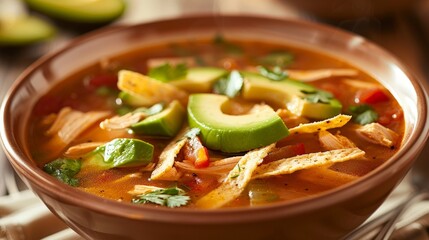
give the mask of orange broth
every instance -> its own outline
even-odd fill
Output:
[[[113,113],[119,108],[117,100],[117,90],[104,94],[100,93],[99,86],[87,85],[95,76],[105,75],[111,78],[109,87],[113,89],[116,73],[122,68],[146,74],[148,70],[146,63],[148,59],[167,57],[197,57],[203,65],[231,69],[246,69],[259,65],[257,59],[273,51],[282,50],[293,53],[294,59],[287,69],[299,69],[304,70],[326,68],[356,68],[344,61],[330,57],[320,53],[294,47],[255,41],[232,41],[225,45],[214,44],[211,40],[174,43],[149,47],[108,60],[107,63],[98,63],[71,76],[42,97],[34,108],[29,125],[28,139],[31,152],[35,161],[41,168],[47,163],[63,155],[50,156],[45,145],[50,139],[45,133],[49,126],[42,122],[49,114],[54,114],[67,105],[73,109],[85,112],[93,110],[107,110]],[[252,183],[267,189],[275,194],[275,198],[267,198],[262,204],[271,202],[284,201],[315,195],[347,183],[366,174],[379,166],[395,154],[399,147],[404,133],[404,121],[400,106],[391,94],[387,93],[388,101],[370,104],[379,116],[378,121],[399,135],[399,139],[393,148],[373,144],[358,136],[354,129],[355,124],[351,122],[339,129],[328,130],[334,134],[338,132],[352,141],[365,152],[365,160],[352,160],[321,168],[303,170],[290,174],[256,180]],[[195,201],[219,185],[219,180],[216,176],[192,173],[186,173],[177,181],[150,180],[150,172],[140,172],[141,167],[114,168],[107,170],[84,168],[75,176],[79,181],[77,188],[104,198],[130,203],[133,197],[128,193],[136,184],[151,185],[161,187],[178,186],[185,190],[192,200],[185,207],[194,207]],[[160,153],[172,139],[137,135],[125,130],[121,131],[110,131],[101,130],[98,125],[94,125],[74,140],[69,146],[86,142],[107,141],[116,137],[136,138],[144,140],[154,145],[153,161],[156,163]],[[342,113],[347,113],[350,105],[356,105],[355,99],[358,92],[343,82],[346,77],[329,77],[309,83],[312,85],[332,93],[343,105]],[[307,134],[291,135],[277,142],[277,147],[304,143],[306,153],[325,151],[320,145],[317,134]],[[229,203],[224,207],[238,207],[252,205],[246,188],[237,199]],[[381,85],[368,74],[358,69],[358,74],[352,79]],[[227,157],[231,155],[209,150],[210,157]],[[130,173],[139,173],[140,177],[120,179]],[[231,46],[242,49],[236,52]],[[243,100],[237,97],[238,105]],[[327,168],[330,173],[326,175]],[[278,106],[272,106],[275,110]]]

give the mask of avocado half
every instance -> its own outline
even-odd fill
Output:
[[[194,94],[190,96],[188,106],[188,120],[191,128],[198,128],[202,131],[200,136],[204,145],[213,150],[219,150],[223,152],[232,153],[242,152],[268,145],[286,137],[289,133],[288,129],[282,120],[270,106],[263,105],[256,111],[252,111],[243,115],[233,115],[225,114],[222,110],[229,103],[229,98],[223,95],[209,94]]]

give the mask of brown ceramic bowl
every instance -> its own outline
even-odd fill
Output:
[[[354,229],[372,214],[404,176],[421,150],[428,136],[427,111],[428,96],[407,69],[390,54],[361,37],[325,26],[307,22],[291,20],[281,20],[253,17],[232,16],[228,17],[190,17],[104,30],[79,38],[61,50],[44,57],[35,63],[22,74],[8,93],[1,109],[1,138],[10,161],[16,171],[25,182],[57,216],[64,220],[69,226],[84,237],[90,239],[276,239],[337,239]],[[226,209],[213,211],[192,209],[168,209],[126,204],[100,198],[65,185],[47,175],[34,164],[29,153],[25,135],[29,111],[37,99],[55,84],[77,71],[103,58],[123,53],[152,43],[194,38],[208,38],[221,31],[226,37],[252,39],[292,44],[320,51],[347,61],[371,74],[389,89],[398,100],[405,112],[406,132],[401,149],[389,160],[381,166],[357,181],[313,197],[259,207]]]

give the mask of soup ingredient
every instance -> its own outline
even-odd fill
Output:
[[[111,118],[103,120],[100,124],[100,128],[106,130],[118,130],[127,128],[134,124],[138,123],[141,119],[146,117],[147,116],[145,113],[141,112],[130,112],[126,114],[121,116],[115,116]]]
[[[176,65],[172,65],[169,63],[165,63],[165,64],[152,68],[149,70],[148,75],[150,77],[158,80],[164,82],[168,82],[172,80],[179,79],[185,77],[187,74],[188,69],[185,63],[180,63]]]
[[[320,101],[322,91],[308,84],[289,79],[285,79],[281,81],[273,81],[261,75],[250,72],[242,72],[245,82],[242,92],[243,99],[265,101],[287,109],[297,116],[302,116],[319,120],[329,118],[339,114],[342,109],[342,104],[330,95],[324,94],[323,101]],[[315,103],[315,96],[319,96],[317,100]]]
[[[158,103],[163,102],[168,103],[174,100],[178,100],[185,105],[186,105],[188,94],[184,91],[170,84],[165,83],[141,74],[139,73],[126,70],[120,70],[119,73],[118,88],[129,95],[134,99],[128,102],[136,106],[151,106]]]
[[[362,90],[359,95],[359,102],[361,103],[370,104],[374,104],[387,101],[389,100],[389,99],[388,95],[380,88],[379,87],[368,90]]]
[[[208,167],[210,163],[209,154],[207,148],[203,146],[198,136],[194,135],[195,136],[190,136],[189,135],[188,140],[183,148],[183,151],[184,159],[192,162],[196,169],[197,168],[203,168]]]
[[[64,156],[70,158],[77,158],[82,156],[92,151],[98,147],[106,143],[104,142],[85,142],[87,143],[83,143],[70,147],[64,154]]]
[[[388,128],[385,127],[378,123],[372,123],[361,126],[356,131],[363,137],[370,142],[384,146],[389,147],[393,147],[399,137],[398,134]]]
[[[289,174],[299,170],[321,166],[331,164],[337,162],[342,162],[363,157],[366,153],[358,148],[349,148],[345,149],[332,150],[324,152],[311,153],[275,161],[259,166],[255,171],[252,178],[262,178],[285,174]]]
[[[350,140],[346,137],[343,136],[339,134],[334,135],[329,132],[325,130],[319,132],[319,141],[321,145],[324,149],[331,150],[337,149],[352,148],[356,147],[356,145]]]
[[[252,180],[248,185],[247,190],[248,188],[248,194],[250,202],[250,205],[254,206],[257,205],[264,204],[268,202],[272,202],[278,200],[279,198],[278,194],[276,194],[264,180],[260,179],[255,179],[257,180]]]
[[[281,68],[277,66],[275,67],[271,70],[265,67],[261,66],[259,66],[258,69],[260,74],[265,77],[271,80],[276,81],[280,81],[286,79],[288,76]]]
[[[117,138],[103,145],[96,148],[93,152],[95,155],[91,156],[92,159],[91,162],[96,164],[103,168],[127,167],[134,166],[143,166],[148,164],[152,162],[153,156],[154,147],[153,145],[138,139],[121,138]],[[102,162],[99,161],[100,154],[102,158]]]
[[[185,135],[189,129],[183,129],[163,150],[160,155],[157,165],[152,173],[150,178],[153,180],[177,180],[181,175],[174,166],[175,159],[188,139]]]
[[[336,116],[322,121],[320,121],[309,123],[301,124],[296,127],[289,129],[289,133],[292,134],[312,133],[322,131],[329,129],[342,127],[343,126],[349,122],[352,117],[348,115],[340,114]]]
[[[186,114],[185,110],[177,100],[173,100],[167,107],[167,108],[158,113],[148,117],[141,121],[137,123],[131,125],[131,129],[132,129],[134,133],[143,135],[162,136],[172,137],[176,135],[182,127]]]
[[[234,156],[236,157],[223,158],[225,159],[217,160],[213,160],[213,159],[210,161],[208,166],[203,168],[196,168],[195,165],[188,162],[187,161],[181,162],[176,161],[175,164],[176,167],[182,169],[180,170],[186,171],[192,173],[197,173],[212,175],[227,175],[230,170],[234,167],[241,158],[243,156]]]
[[[213,88],[214,93],[221,94],[225,95],[231,98],[237,96],[240,92],[243,86],[243,82],[244,82],[243,78],[239,72],[235,70],[232,70],[225,78],[221,78],[220,80],[216,82]]]
[[[363,105],[351,106],[349,107],[349,111],[352,113],[353,117],[353,121],[359,124],[364,125],[374,122],[378,120],[378,114],[371,106],[366,104],[361,104]]]
[[[171,84],[182,89],[192,93],[211,92],[214,83],[220,78],[226,75],[227,71],[224,69],[213,67],[195,67],[188,69],[186,77],[179,79],[174,80],[169,82]]]
[[[248,151],[259,147],[266,146],[283,138],[289,134],[287,128],[281,119],[272,108],[267,105],[256,105],[248,113],[241,115],[229,115],[222,112],[222,108],[228,104],[229,99],[225,96],[213,94],[191,94],[188,106],[188,118],[189,126],[193,128],[199,128],[201,131],[201,139],[204,145],[210,149],[217,150],[230,153]]]
[[[269,54],[264,56],[260,58],[260,63],[265,66],[276,67],[284,68],[289,66],[289,65],[293,63],[294,59],[294,55],[291,53],[286,51],[278,50],[279,51],[274,51]]]
[[[73,177],[80,171],[81,167],[81,161],[72,159],[64,158],[60,158],[44,165],[43,170],[49,174],[53,176],[62,182],[72,186],[78,186],[79,182],[80,181],[76,178]]]
[[[257,149],[250,151],[244,155],[230,172],[221,184],[221,185],[204,196],[197,201],[196,204],[199,208],[213,209],[221,207],[239,196],[243,192],[247,185],[250,181],[253,173],[257,167],[263,160],[267,155],[275,146],[274,143],[265,147]]]
[[[11,16],[7,17],[0,16],[0,46],[16,46],[34,43],[46,40],[55,35],[55,30],[53,26],[39,18],[23,14],[19,16]]]
[[[132,202],[138,204],[142,204],[151,203],[172,208],[187,205],[190,200],[190,197],[186,195],[185,191],[179,188],[175,187],[173,188],[158,189],[142,194],[138,195],[137,197],[132,200]]]
[[[341,69],[328,69],[306,70],[293,70],[289,69],[285,71],[286,73],[290,78],[299,80],[305,82],[309,82],[326,78],[335,77],[352,77],[357,75],[358,71],[354,69],[343,69],[339,68]]]
[[[56,18],[69,21],[83,23],[100,23],[112,21],[122,15],[125,9],[125,2],[122,0],[64,0],[60,1],[54,0],[24,0],[32,9]]]

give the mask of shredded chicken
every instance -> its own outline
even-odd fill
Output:
[[[244,155],[231,171],[221,184],[221,185],[201,198],[196,202],[196,206],[200,208],[213,209],[221,207],[239,196],[243,190],[244,190],[251,179],[253,173],[257,167],[263,160],[263,159],[275,146],[275,144],[271,144],[271,145],[261,148],[253,150]]]
[[[380,86],[378,84],[364,81],[355,79],[343,79],[342,82],[348,85],[348,86],[360,89],[371,89],[380,88]]]
[[[57,151],[52,151],[49,153],[53,156],[60,152],[78,136],[90,127],[102,119],[110,115],[110,112],[106,111],[100,111],[82,112],[74,110],[68,107],[64,107],[59,113],[55,121],[50,128],[46,132],[47,136],[52,136],[47,145],[50,149],[54,149]]]
[[[151,180],[177,180],[180,176],[180,174],[174,166],[175,160],[178,154],[182,148],[186,143],[188,139],[184,136],[188,130],[186,128],[180,132],[164,149],[160,155],[158,162],[154,170],[151,175]]]
[[[385,127],[378,123],[372,123],[361,126],[356,130],[359,134],[362,137],[368,141],[377,144],[388,147],[393,147],[399,137],[398,134],[386,127]]]
[[[289,129],[290,134],[312,133],[334,128],[338,128],[344,126],[351,118],[351,116],[347,115],[340,114],[336,116],[331,118],[320,121],[304,124],[300,124],[299,126]]]
[[[321,79],[332,77],[347,77],[356,76],[358,73],[358,71],[353,69],[320,69],[316,70],[286,70],[286,72],[290,78],[299,80],[305,82],[309,82]]]
[[[80,157],[88,153],[96,148],[106,143],[104,142],[86,142],[88,143],[83,143],[70,147],[64,154],[65,157],[76,158]]]
[[[131,112],[121,116],[115,116],[111,118],[107,119],[106,119],[100,123],[100,128],[106,130],[121,130],[125,129],[147,117],[146,113],[141,112],[137,112],[133,113]]]
[[[357,179],[360,177],[332,170],[323,166],[324,167],[317,167],[301,170],[296,176],[300,179],[319,185],[323,186],[330,187],[330,188],[339,186]]]
[[[349,148],[353,148],[357,146],[350,140],[346,137],[339,134],[334,135],[327,131],[320,131],[319,134],[319,141],[322,147],[328,150],[340,149]]]
[[[341,149],[322,152],[312,153],[301,155],[272,162],[259,166],[255,171],[252,179],[269,177],[278,175],[289,174],[299,170],[322,166],[330,164],[337,162],[342,162],[363,157],[365,154],[365,152],[357,148],[350,148],[346,149]]]
[[[212,175],[224,175],[228,174],[241,158],[241,156],[237,157],[231,157],[216,161],[212,161],[208,167],[202,168],[195,168],[193,164],[189,162],[180,162],[176,161],[175,164],[176,167],[184,171],[195,173],[198,173]]]

